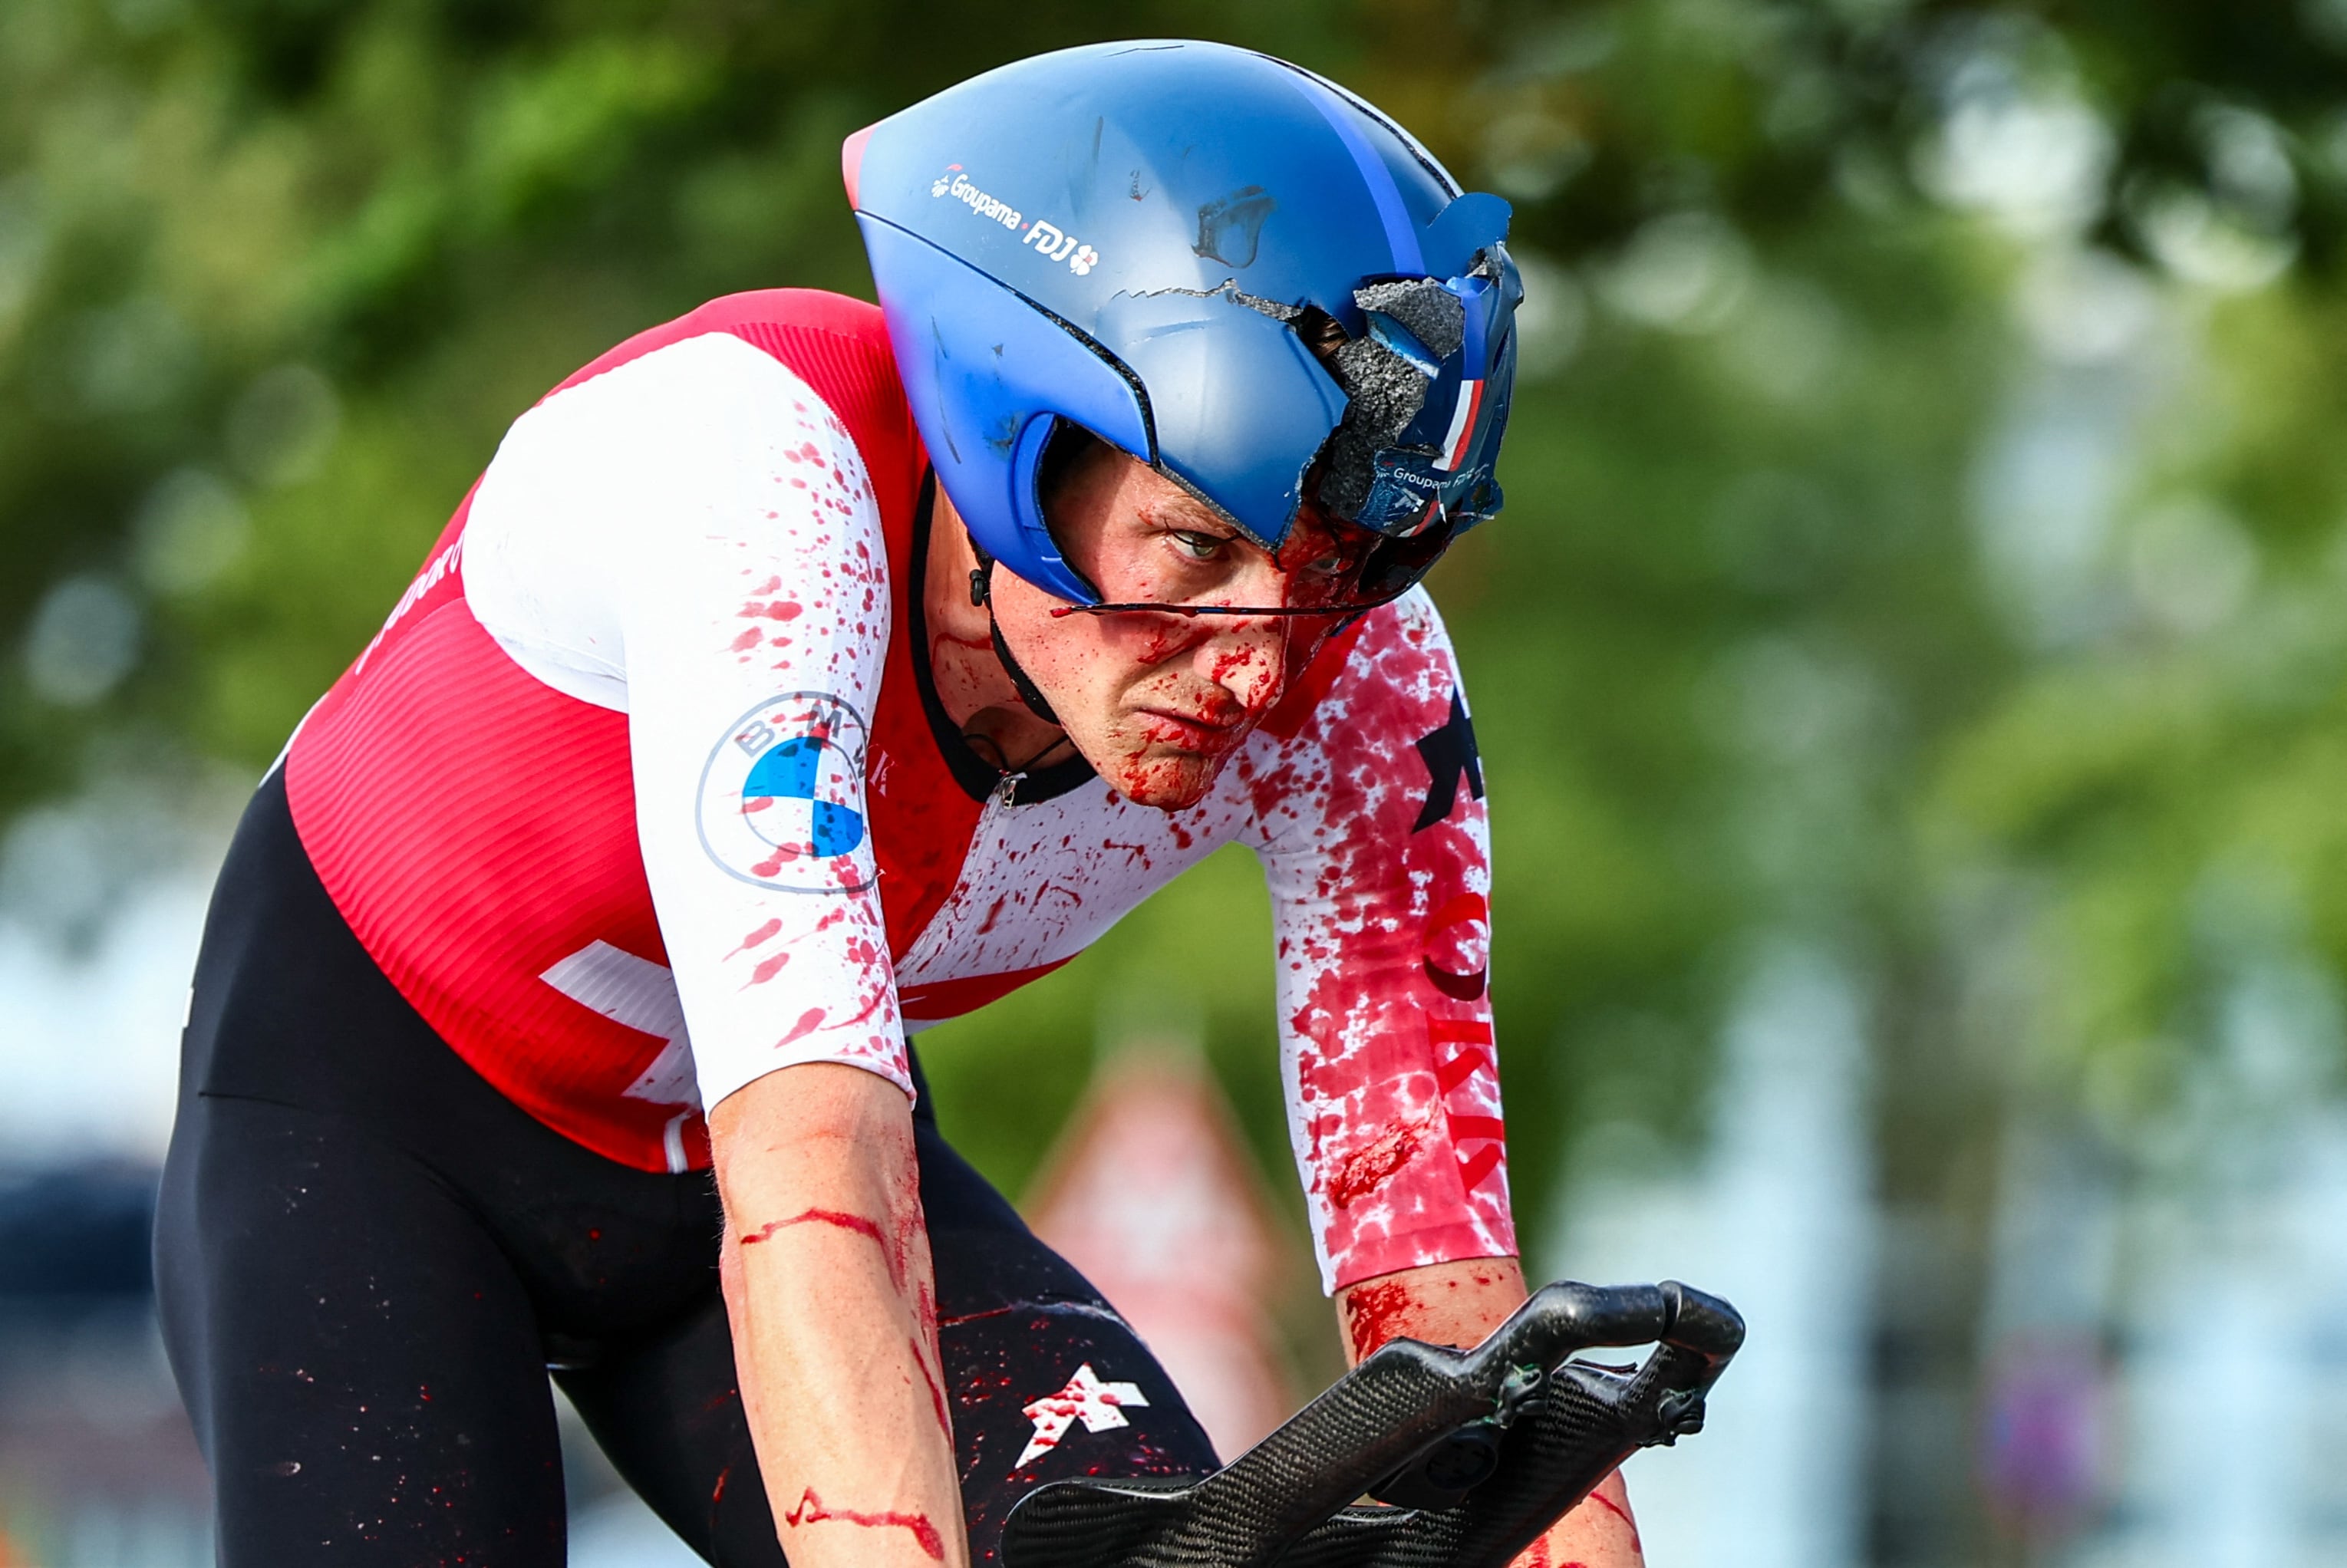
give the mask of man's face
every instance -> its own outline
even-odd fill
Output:
[[[993,609],[1002,637],[1058,714],[1071,742],[1112,785],[1137,803],[1174,811],[1205,795],[1225,763],[1273,707],[1337,624],[1337,616],[1185,616],[1170,611],[1058,615],[1069,603],[1005,571],[993,579]],[[1101,590],[1106,601],[1279,608],[1345,601],[1368,537],[1318,522],[1307,510],[1276,556],[1249,540],[1182,487],[1122,452],[1100,445],[1081,458],[1053,497],[1052,526],[1069,563]]]

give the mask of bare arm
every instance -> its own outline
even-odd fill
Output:
[[[721,1266],[743,1403],[784,1547],[794,1568],[967,1568],[969,1553],[936,1337],[931,1259],[921,1213],[909,1103],[903,1091],[870,1071],[835,1063],[805,1063],[770,1073],[726,1097],[710,1116],[713,1156],[727,1218]]]
[[[1405,1269],[1340,1288],[1335,1301],[1350,1366],[1391,1338],[1402,1337],[1461,1348],[1478,1344],[1527,1298],[1521,1266],[1512,1258],[1486,1258]],[[1622,1478],[1618,1471],[1517,1561],[1516,1568],[1642,1568],[1644,1559]]]

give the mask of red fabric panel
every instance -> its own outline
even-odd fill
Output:
[[[906,1018],[924,1021],[936,1021],[958,1017],[976,1009],[1065,965],[1070,959],[1063,958],[1042,966],[999,974],[909,986],[899,992],[901,1012]]]
[[[648,1170],[667,1169],[661,1134],[672,1110],[622,1096],[664,1043],[598,1016],[538,979],[551,965],[599,939],[657,962],[666,962],[637,846],[625,716],[568,698],[534,681],[499,650],[459,599],[452,597],[386,641],[331,714],[313,716],[288,764],[288,792],[297,830],[336,906],[399,991],[473,1068],[538,1120],[604,1155]]]

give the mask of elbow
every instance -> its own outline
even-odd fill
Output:
[[[862,1068],[820,1061],[787,1067],[753,1081],[723,1099],[708,1115],[718,1192],[729,1215],[755,1212],[768,1205],[782,1188],[805,1194],[835,1193],[897,1167],[910,1168],[913,1159],[910,1101],[897,1084]]]

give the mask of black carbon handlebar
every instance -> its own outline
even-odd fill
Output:
[[[1021,1500],[1005,1522],[1004,1568],[1503,1568],[1633,1452],[1701,1430],[1705,1397],[1743,1340],[1743,1321],[1727,1304],[1672,1281],[1658,1286],[1599,1287],[1566,1282],[1546,1286],[1473,1350],[1458,1351],[1401,1338],[1379,1348],[1279,1429],[1223,1469],[1197,1481],[1073,1481],[1046,1484]],[[1617,1369],[1572,1358],[1583,1348],[1656,1345],[1642,1367]],[[1365,1492],[1397,1507],[1350,1507]]]

